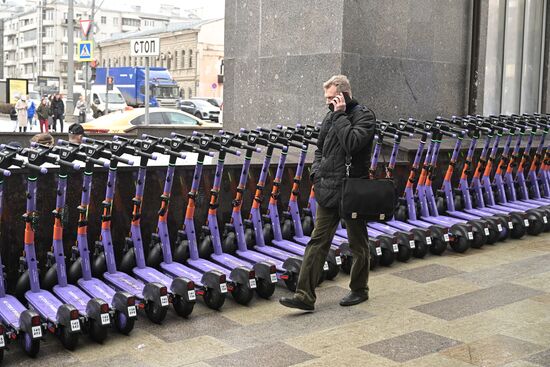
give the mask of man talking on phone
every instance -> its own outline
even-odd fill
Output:
[[[343,178],[346,174],[346,150],[352,156],[350,177],[368,177],[368,173],[376,119],[373,112],[353,99],[350,83],[345,75],[335,75],[324,83],[324,96],[329,110],[322,123],[310,176],[315,188],[315,194],[317,202],[317,214],[311,239],[306,248],[295,294],[291,297],[280,298],[281,305],[306,311],[313,311],[316,300],[315,290],[322,272],[324,263],[340,220],[339,205]],[[349,243],[354,261],[351,269],[349,286],[351,291],[340,302],[340,306],[352,306],[368,300],[369,251],[366,222],[361,219],[345,219]]]

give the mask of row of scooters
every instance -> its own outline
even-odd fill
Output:
[[[84,138],[81,145],[60,141],[54,148],[35,144],[25,149],[8,145],[0,146],[0,174],[7,178],[14,166],[27,169],[27,207],[25,215],[24,256],[20,259],[21,273],[12,296],[7,294],[4,279],[0,277],[0,349],[2,354],[8,342],[19,340],[27,355],[36,356],[44,333],[54,334],[68,350],[75,349],[81,333],[87,333],[95,341],[101,343],[107,338],[109,327],[125,335],[130,333],[139,314],[144,313],[153,323],[162,323],[171,304],[178,316],[190,316],[198,297],[211,309],[221,309],[229,292],[237,303],[247,305],[255,295],[269,299],[279,283],[295,291],[303,254],[313,228],[316,204],[312,186],[308,208],[299,208],[299,193],[308,149],[319,138],[319,126],[300,126],[270,129],[242,130],[236,134],[224,132],[214,135],[195,132],[192,136],[174,134],[169,139],[145,135],[138,139],[115,137],[110,142]],[[439,255],[449,247],[459,253],[510,237],[517,238],[550,230],[548,219],[550,209],[550,153],[544,143],[550,123],[545,115],[439,118],[432,122],[409,119],[396,122],[378,121],[370,169],[371,176],[375,177],[384,139],[392,141],[392,153],[385,171],[392,178],[402,138],[418,139],[418,150],[395,216],[388,221],[368,223],[371,268],[425,256],[428,252]],[[37,181],[52,165],[58,166],[57,196],[51,249],[43,276],[39,275],[35,247]],[[113,244],[111,232],[112,207],[119,163],[137,167],[137,179],[129,234],[124,244]],[[157,230],[148,246],[143,245],[140,222],[148,163],[163,155],[169,158],[158,214]],[[167,227],[172,186],[178,161],[192,152],[197,157],[182,228],[172,240]],[[68,173],[77,170],[83,172],[81,203],[78,207],[77,242],[68,261],[63,248],[64,213]],[[231,222],[221,226],[217,217],[218,201],[226,155],[245,156],[232,208]],[[100,166],[108,170],[105,198],[102,203],[101,236],[92,246],[88,243],[88,212],[93,175]],[[344,228],[339,228],[332,242],[320,281],[336,277],[340,270],[349,273],[353,259]],[[194,212],[205,157],[214,157],[216,155],[216,170],[208,204],[208,217],[205,226],[196,229]],[[287,155],[292,148],[300,151],[287,212],[279,212],[278,203]],[[252,156],[262,152],[264,160],[248,219],[244,219],[241,211]],[[441,190],[432,190],[440,146],[444,137],[456,141]],[[270,164],[275,151],[279,158],[266,211],[261,211]],[[459,183],[455,188],[451,180],[465,141],[469,144]],[[478,141],[483,138],[484,146],[476,166],[473,161]],[[533,158],[530,153],[535,137],[540,139]],[[115,247],[123,248],[123,256],[117,261]],[[0,215],[2,204],[3,178],[0,182]],[[501,155],[497,155],[502,138],[506,141]],[[528,143],[521,151],[525,135]]]

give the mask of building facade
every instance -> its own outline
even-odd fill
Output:
[[[28,3],[26,7],[12,8],[10,13],[4,10],[3,58],[4,64],[4,77],[23,78],[35,81],[38,76],[60,78],[60,90],[66,90],[66,84],[68,60],[68,44],[67,34],[69,27],[67,21],[68,1],[53,1],[40,0]],[[153,28],[168,24],[172,21],[180,21],[185,19],[173,14],[159,15],[140,13],[138,8],[126,12],[101,8],[95,11],[95,33],[93,37],[97,41],[110,37],[114,34]],[[75,44],[83,39],[79,19],[91,19],[91,7],[75,5],[74,10],[74,40]],[[83,63],[75,62],[75,81],[78,85],[84,83]]]
[[[165,67],[177,82],[180,88],[180,97],[187,98],[196,96],[217,97],[221,98],[223,94],[223,81],[219,84],[219,77],[224,54],[224,19],[201,21],[191,21],[175,23],[145,31],[121,34],[102,41],[98,43],[96,57],[101,67],[135,66],[146,66],[146,57],[130,57],[130,39],[156,37],[160,38],[160,56],[150,58],[150,66]]]

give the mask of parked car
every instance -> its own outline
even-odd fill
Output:
[[[222,104],[223,103],[221,98],[209,97],[192,97],[191,100],[202,100],[206,101],[215,106],[219,108],[221,108]]]
[[[145,125],[145,108],[138,108],[132,110],[121,112],[113,112],[107,115],[98,118],[90,122],[82,124],[86,133],[123,133],[129,130],[134,126]],[[161,108],[150,108],[149,121],[149,125],[164,126],[182,125],[197,126],[209,126],[207,125],[217,126],[217,124],[206,122],[190,114],[172,109],[159,107]]]
[[[189,113],[199,118],[206,120],[210,120],[218,122],[219,120],[220,108],[213,105],[206,101],[197,99],[198,100],[185,100],[181,101],[180,106],[181,110],[185,112]]]

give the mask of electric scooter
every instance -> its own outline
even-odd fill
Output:
[[[177,245],[173,256],[168,228],[168,218],[172,187],[178,157],[182,157],[183,152],[191,152],[208,156],[213,156],[213,154],[196,146],[187,143],[188,138],[183,136],[161,139],[146,135],[145,139],[158,140],[170,150],[169,161],[166,173],[160,209],[158,213],[157,232],[152,234],[147,264],[160,270],[169,276],[189,278],[194,283],[196,295],[202,296],[205,303],[209,308],[217,310],[221,308],[225,302],[225,295],[227,291],[226,274],[212,268],[203,274],[182,264],[189,255],[187,247]]]
[[[182,277],[176,277],[172,278],[152,267],[146,265],[144,248],[141,230],[141,218],[143,197],[145,188],[147,166],[150,159],[156,160],[156,154],[175,154],[176,157],[181,157],[182,153],[172,152],[165,147],[158,144],[159,139],[135,139],[131,141],[124,138],[115,136],[115,141],[122,141],[130,144],[138,150],[136,151],[140,156],[140,162],[136,182],[136,186],[135,195],[133,199],[133,207],[130,231],[130,236],[125,239],[126,245],[123,252],[124,254],[119,266],[120,270],[131,275],[133,274],[137,279],[147,283],[156,282],[164,286],[169,290],[168,295],[169,301],[178,315],[182,317],[188,317],[192,312],[194,308],[196,298],[194,282],[188,278]]]
[[[64,303],[75,305],[84,321],[83,328],[95,342],[102,343],[107,337],[107,329],[111,323],[110,306],[103,298],[92,298],[76,286],[68,283],[64,250],[63,227],[64,210],[66,201],[67,181],[68,174],[70,170],[79,166],[70,167],[76,159],[85,161],[85,157],[78,157],[78,147],[70,146],[57,146],[52,149],[41,145],[39,149],[50,150],[53,155],[57,155],[61,161],[71,164],[60,164],[58,175],[58,183],[56,193],[56,208],[53,212],[54,221],[52,241],[52,251],[48,252],[47,271],[42,282],[44,289],[51,290]],[[38,144],[32,146],[38,148]]]
[[[11,295],[6,294],[6,290],[2,262],[0,256],[0,269],[2,272],[0,279],[0,362],[3,357],[7,341],[19,340],[23,349],[28,356],[34,357],[39,353],[40,347],[40,341],[43,335],[43,328],[40,316],[36,311],[27,309],[18,299]],[[16,151],[4,150],[0,152],[0,219],[2,215],[3,199],[4,177],[10,176],[12,172],[6,169],[14,165],[23,168],[40,171],[40,167],[36,167],[16,158]]]
[[[252,265],[256,275],[256,293],[263,298],[270,298],[273,294],[278,280],[277,275],[277,269],[275,263],[269,259],[256,262],[252,264],[240,258],[229,254],[224,251],[222,244],[220,231],[218,226],[217,209],[219,205],[219,192],[221,184],[226,153],[234,154],[239,152],[230,148],[245,149],[248,157],[249,152],[260,151],[260,149],[247,144],[243,141],[236,138],[234,134],[220,132],[224,135],[212,137],[212,144],[219,151],[218,158],[213,185],[210,194],[209,210],[206,224],[203,228],[204,237],[199,246],[199,254],[206,253],[202,258],[206,258],[230,270],[240,267],[248,268]],[[197,134],[197,136],[204,136],[207,134]]]
[[[101,235],[100,240],[95,242],[95,248],[94,259],[92,263],[92,273],[102,277],[106,282],[116,290],[127,292],[135,297],[140,309],[144,309],[147,316],[153,323],[161,323],[166,316],[169,303],[167,287],[157,282],[144,283],[117,269],[113,242],[111,232],[112,207],[115,190],[118,163],[121,162],[129,165],[133,165],[132,161],[121,157],[124,153],[136,156],[144,156],[141,152],[130,146],[127,141],[100,141],[85,137],[82,141],[86,144],[105,146],[110,152],[113,157],[110,161],[105,198],[102,203],[103,211],[101,218]]]
[[[239,266],[229,271],[223,267],[212,262],[199,257],[197,240],[194,222],[194,214],[196,203],[196,198],[202,173],[205,155],[205,151],[211,149],[219,151],[224,150],[239,155],[236,151],[226,148],[222,148],[218,145],[214,144],[212,138],[205,135],[203,136],[193,136],[188,139],[190,143],[198,145],[200,149],[195,167],[191,189],[188,195],[188,200],[184,224],[184,228],[178,232],[178,242],[179,252],[182,253],[189,251],[189,256],[186,261],[186,265],[202,273],[204,273],[214,270],[224,274],[229,284],[228,289],[236,302],[242,305],[247,305],[252,299],[253,295],[253,291],[256,287],[256,278],[255,271],[249,267]],[[184,137],[178,134],[175,134],[176,137]]]
[[[39,314],[48,331],[58,336],[63,346],[69,350],[74,350],[77,346],[80,333],[82,328],[79,310],[73,305],[61,302],[56,296],[40,287],[39,273],[34,240],[35,234],[35,228],[38,221],[36,210],[36,202],[38,173],[43,174],[47,173],[47,169],[38,167],[46,162],[61,165],[66,165],[77,170],[80,165],[62,161],[57,157],[50,155],[48,149],[32,148],[23,149],[7,145],[5,148],[27,157],[28,162],[27,166],[30,170],[27,177],[27,196],[26,213],[22,216],[25,223],[24,254],[20,259],[20,276],[16,284],[15,293],[21,299],[26,299],[29,306]]]

